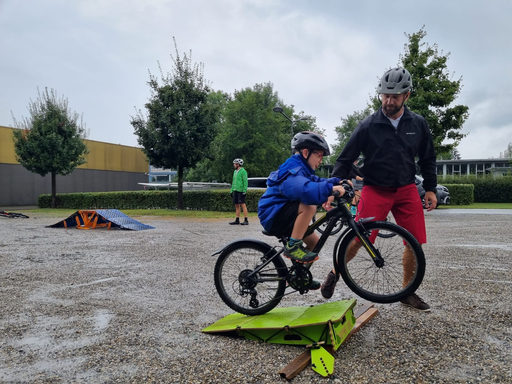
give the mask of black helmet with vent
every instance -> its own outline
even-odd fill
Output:
[[[393,68],[386,71],[380,80],[378,87],[378,94],[393,94],[397,95],[406,93],[410,91],[412,87],[412,79],[410,74],[407,69],[403,68]]]
[[[330,151],[329,146],[325,139],[317,133],[309,131],[304,131],[296,134],[293,138],[291,144],[293,150],[307,149],[312,150],[319,150],[323,151],[326,156],[330,155]]]

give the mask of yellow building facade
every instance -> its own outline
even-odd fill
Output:
[[[86,157],[86,163],[78,167],[72,174],[65,176],[57,176],[57,193],[82,192],[91,192],[133,190],[142,189],[138,182],[146,182],[149,166],[145,156],[140,148],[89,140],[84,140],[89,151]],[[23,168],[16,159],[14,148],[13,134],[14,128],[0,126],[0,207],[26,205],[35,205],[40,194],[51,193],[51,185],[50,174],[44,177],[30,172]]]

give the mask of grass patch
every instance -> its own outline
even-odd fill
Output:
[[[512,209],[512,203],[474,203],[470,205],[441,205],[440,204],[439,209]]]
[[[199,218],[203,219],[214,218],[235,218],[235,211],[231,212],[204,211],[188,210],[153,209],[152,209],[127,209],[120,211],[130,217],[137,217],[150,216],[154,217]],[[77,211],[77,209],[69,210],[71,209],[59,209],[44,208],[40,209],[35,209],[18,211],[12,210],[11,211],[19,212],[30,215],[31,214],[37,214],[38,216],[66,218]],[[257,217],[257,212],[249,212],[249,217]]]
[[[188,210],[153,209],[139,209],[135,210],[122,210],[123,213],[131,217],[146,217],[150,216],[155,217],[198,218],[198,219],[231,218],[235,218],[235,211],[231,212],[204,211]],[[78,210],[42,208],[44,209],[19,210],[11,209],[9,211],[24,213],[28,215],[33,214],[44,217],[66,218]],[[512,209],[512,204],[508,203],[476,203],[469,205],[441,205],[438,209]],[[249,212],[249,217],[257,217],[257,212]]]

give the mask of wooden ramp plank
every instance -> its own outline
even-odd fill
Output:
[[[281,377],[290,380],[296,376],[311,363],[311,354],[309,350],[306,350],[288,364],[288,365],[278,372]],[[354,316],[356,317],[356,322],[352,330],[342,343],[343,344],[355,333],[361,329],[368,321],[375,317],[378,312],[373,303],[368,303],[355,310]],[[333,355],[336,353],[334,349],[331,345],[323,347],[326,349]]]

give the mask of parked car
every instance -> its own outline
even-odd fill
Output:
[[[266,183],[267,181],[267,177],[249,177],[248,180],[248,189],[266,189],[267,187]]]
[[[442,185],[438,184],[436,188],[437,206],[442,205],[450,205],[450,195],[447,187]],[[423,187],[423,178],[416,175],[415,183],[419,194],[422,201],[424,203],[425,190]],[[424,208],[426,208],[425,206],[424,204]]]

